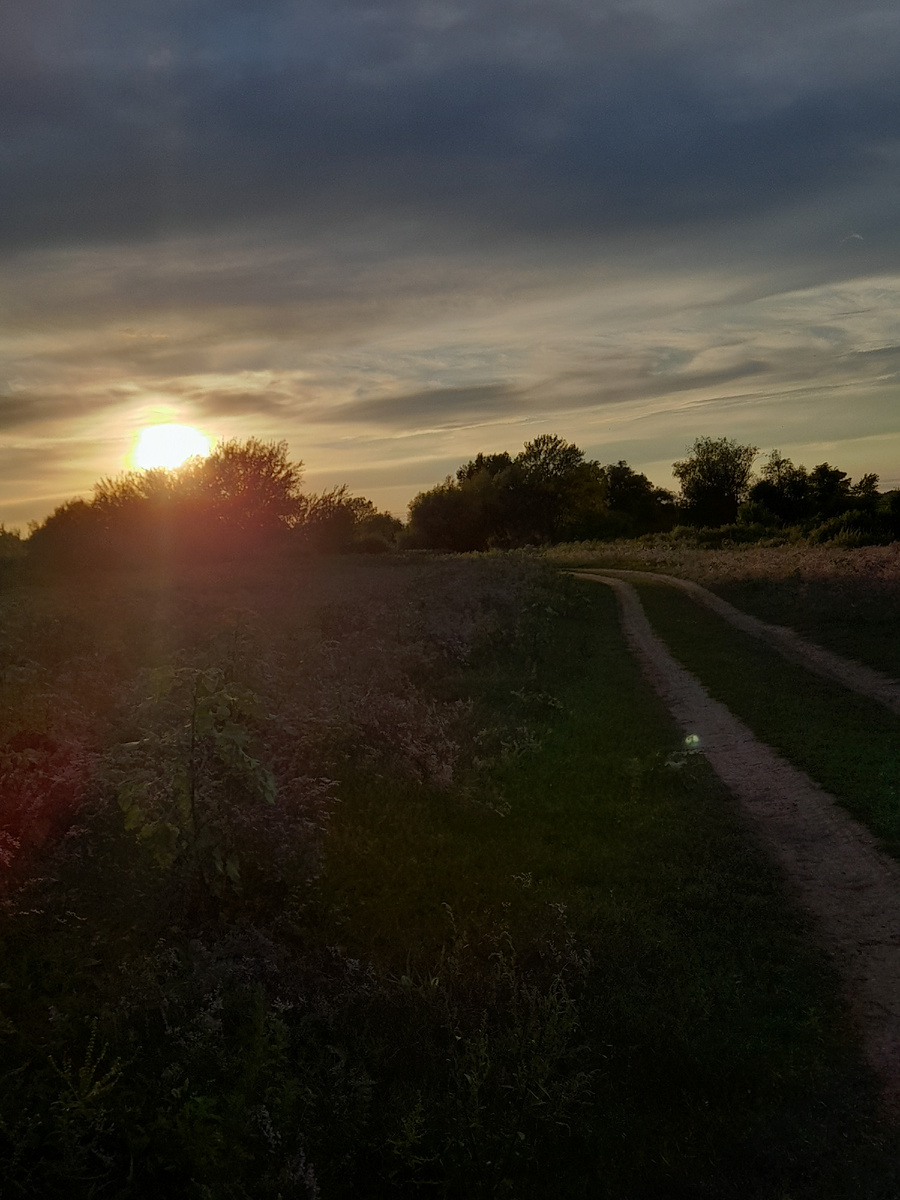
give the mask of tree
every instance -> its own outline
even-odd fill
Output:
[[[379,552],[392,548],[396,543],[398,536],[403,529],[403,522],[388,512],[379,510],[370,500],[361,497],[353,499],[356,521],[352,549],[368,553]]]
[[[513,461],[512,469],[515,474],[511,481],[516,488],[517,513],[523,543],[552,543],[564,540],[577,540],[592,536],[597,523],[606,512],[606,481],[600,463],[587,459],[580,448],[555,435],[544,434],[527,443]]]
[[[878,489],[880,479],[878,473],[866,473],[851,487],[850,493],[855,505],[859,500],[876,503],[881,495]]]
[[[219,443],[206,459],[194,458],[175,470],[158,469],[127,472],[115,478],[102,480],[95,486],[93,502],[73,501],[58,508],[29,538],[29,557],[58,565],[98,565],[157,558],[236,557],[271,551],[272,545],[296,524],[301,510],[302,463],[291,463],[286,442],[263,442],[253,437],[244,442],[233,440]]]
[[[809,471],[803,466],[796,466],[776,449],[771,452],[760,472],[760,479],[750,488],[748,497],[756,519],[787,524],[818,524],[832,520],[850,511],[874,515],[879,508],[881,496],[878,490],[879,476],[873,473],[865,474],[852,486],[848,474],[826,462],[819,464]]]
[[[242,442],[235,439],[219,443],[207,458],[191,460],[184,468],[183,480],[187,491],[194,493],[215,520],[231,529],[253,534],[269,534],[292,527],[299,519],[302,503],[302,462],[292,463],[288,457],[287,442],[262,442],[254,437]]]
[[[417,494],[409,504],[406,543],[413,548],[425,548],[456,552],[486,549],[489,531],[482,517],[481,498],[476,487],[463,487],[447,475],[443,483]]]
[[[514,459],[509,453],[481,454],[458,468],[455,479],[448,476],[443,483],[416,496],[410,505],[407,541],[412,546],[461,551],[482,550],[493,547],[504,548],[597,536],[606,508],[606,481],[599,463],[585,459],[583,450],[559,437],[546,434],[531,440]]]
[[[66,568],[97,567],[110,558],[110,548],[101,526],[92,510],[92,505],[82,499],[73,499],[61,504],[40,524],[32,527],[27,543],[28,560],[41,566],[57,566]]]
[[[851,507],[851,481],[847,473],[825,462],[814,467],[809,475],[810,493],[813,515],[823,520],[839,515]]]
[[[759,480],[749,489],[748,498],[763,523],[795,524],[804,520],[810,515],[812,503],[809,473],[804,466],[796,466],[777,449],[773,449],[761,470]]]
[[[7,529],[4,524],[0,522],[0,561],[13,561],[23,558],[25,554],[25,548],[18,529]]]
[[[645,474],[634,471],[623,459],[615,464],[608,464],[603,469],[606,481],[608,516],[607,529],[603,536],[636,536],[669,528],[674,524],[674,498],[670,492],[653,484]]]
[[[508,452],[502,452],[497,454],[485,455],[479,452],[476,458],[458,468],[456,472],[456,481],[461,484],[484,472],[490,478],[494,478],[510,467],[512,463],[512,459]]]
[[[741,444],[730,438],[698,437],[690,448],[688,458],[673,463],[673,473],[681,483],[681,495],[687,518],[691,523],[702,526],[718,526],[735,523],[737,517],[738,507],[747,496],[753,463],[758,452],[758,447]]]
[[[351,496],[347,485],[340,485],[317,495],[311,494],[303,497],[297,530],[302,541],[308,549],[334,553],[354,551],[375,552],[389,549],[403,524],[388,513],[379,512],[373,502],[364,497]]]
[[[544,485],[566,481],[585,464],[584,452],[577,446],[556,435],[544,434],[526,443],[522,451],[516,457],[515,462],[526,480]]]

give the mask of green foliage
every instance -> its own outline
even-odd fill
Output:
[[[359,549],[374,552],[391,548],[401,524],[362,497],[352,497],[344,485],[315,496],[301,493],[302,463],[290,462],[286,442],[265,442],[252,438],[220,442],[206,458],[193,458],[179,468],[133,471],[97,483],[91,503],[73,500],[59,507],[43,524],[33,529],[26,548],[31,562],[43,568],[87,569],[150,562],[182,568],[186,562],[285,557],[291,547],[333,552]]]
[[[58,508],[44,523],[33,530],[28,542],[29,560],[44,567],[91,568],[164,559],[173,562],[245,556],[268,552],[298,519],[302,465],[288,460],[286,442],[263,442],[251,437],[243,442],[232,440],[219,443],[207,458],[193,458],[176,470],[131,471],[114,479],[104,479],[96,485],[92,502],[71,501]]]
[[[345,484],[317,494],[304,495],[297,523],[297,534],[304,547],[314,551],[335,553],[356,551],[370,553],[384,552],[392,547],[402,527],[402,522],[387,513],[380,512],[370,500],[351,495]]]
[[[158,668],[149,674],[150,693],[135,705],[132,721],[140,737],[120,744],[110,756],[108,776],[114,784],[126,827],[144,845],[159,868],[168,869],[184,861],[214,896],[240,884],[240,850],[233,815],[259,803],[275,804],[277,788],[271,771],[252,752],[265,714],[257,696],[227,676],[221,668],[196,669]]]
[[[179,1197],[221,1200],[427,1196],[601,1197],[680,1194],[818,1200],[890,1194],[896,1180],[829,974],[696,755],[686,755],[621,643],[612,597],[552,572],[533,553],[402,561],[312,560],[303,576],[204,571],[163,585],[149,576],[31,591],[0,607],[2,671],[19,670],[33,715],[53,679],[58,721],[92,727],[98,757],[67,835],[50,842],[0,908],[0,1174],[12,1197]],[[39,742],[28,750],[42,764],[54,752]]]
[[[758,451],[757,447],[738,443],[735,439],[698,437],[689,449],[688,457],[673,464],[673,473],[681,484],[681,495],[686,514],[691,523],[702,526],[733,525],[737,519],[738,509],[748,492],[753,463]]]
[[[882,497],[878,491],[878,475],[871,473],[865,474],[853,485],[847,473],[826,463],[819,464],[810,471],[794,464],[777,450],[773,450],[748,494],[749,502],[741,512],[742,523],[756,522],[771,527],[795,526],[815,543],[833,540],[842,545],[863,545],[889,542],[896,537],[899,527],[892,517],[889,497]]]
[[[421,1087],[406,1093],[395,1117],[396,1127],[387,1140],[387,1174],[400,1185],[444,1185],[447,1180],[470,1194],[506,1194],[533,1169],[543,1175],[541,1157],[547,1143],[586,1118],[592,1090],[591,1072],[581,1062],[580,1000],[592,974],[590,954],[576,948],[563,922],[540,943],[543,960],[539,969],[524,967],[509,930],[499,925],[478,933],[457,928],[451,913],[452,937],[435,964],[424,974],[411,969],[393,982],[407,1016],[436,1036],[443,1052],[426,1106]],[[413,1026],[408,1031],[415,1040],[418,1030]]]
[[[24,544],[18,530],[7,529],[4,524],[0,523],[0,562],[12,562],[21,560],[26,553]]]
[[[676,514],[674,497],[666,490],[654,486],[646,476],[633,470],[625,461],[621,460],[615,464],[609,464],[603,469],[606,481],[609,529],[604,534],[608,537],[628,537],[671,528],[674,523]]]
[[[455,480],[448,476],[443,483],[417,496],[410,505],[410,519],[405,541],[412,547],[459,551],[514,547],[596,537],[615,537],[670,527],[674,513],[672,497],[622,461],[605,467],[585,457],[580,448],[554,435],[542,435],[528,443],[515,458],[506,452],[489,455],[480,454],[457,470]]]
[[[876,513],[862,509],[850,509],[840,514],[832,517],[815,526],[808,534],[811,543],[833,542],[837,545],[850,547],[881,544],[893,540],[892,531],[886,536],[887,531]]]
[[[202,507],[209,509],[218,524],[236,533],[264,537],[295,524],[298,515],[303,464],[289,461],[287,442],[262,442],[254,437],[242,442],[234,439],[218,443],[207,458],[190,460],[185,475],[187,489],[198,491]]]
[[[564,537],[584,536],[602,516],[606,508],[606,481],[600,464],[586,459],[583,450],[555,435],[541,435],[528,443],[515,458],[506,453],[478,456],[458,469],[455,481],[448,476],[444,483],[415,497],[411,503],[406,543],[412,546],[458,551],[516,547],[557,541]]]
[[[491,476],[480,473],[457,484],[448,476],[443,483],[417,495],[410,503],[405,546],[417,549],[424,548],[455,552],[486,549],[488,540],[488,530],[492,522],[485,510],[494,503],[494,484]]]

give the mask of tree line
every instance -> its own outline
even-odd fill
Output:
[[[604,466],[558,435],[544,434],[526,443],[520,453],[481,453],[411,501],[407,525],[341,485],[316,494],[303,492],[303,463],[290,461],[286,442],[223,441],[205,458],[193,458],[180,468],[133,471],[99,481],[90,500],[74,499],[59,506],[43,523],[33,526],[26,542],[0,525],[0,560],[25,556],[36,565],[83,567],[157,560],[245,559],[291,551],[316,553],[379,552],[396,547],[461,552],[630,537],[669,532],[681,526],[747,541],[790,530],[819,542],[836,538],[851,545],[900,539],[900,491],[880,492],[878,475],[870,473],[853,482],[847,473],[825,461],[808,470],[773,450],[754,474],[758,448],[727,438],[699,437],[672,469],[681,489],[677,494],[657,486],[622,460]]]
[[[520,453],[479,454],[434,488],[418,494],[410,504],[406,540],[413,547],[466,551],[628,536],[672,527],[674,520],[674,498],[622,461],[605,467],[587,458],[580,448],[556,435],[544,434],[527,443]]]
[[[264,442],[253,438],[220,442],[206,458],[194,458],[175,470],[162,468],[134,471],[99,481],[90,500],[73,499],[58,507],[44,522],[33,527],[24,547],[31,562],[56,566],[93,566],[108,563],[144,562],[162,557],[176,562],[228,558],[241,559],[293,549],[315,552],[382,551],[390,548],[403,524],[365,498],[352,495],[344,484],[317,494],[302,491],[303,463],[289,460],[287,442]]]
[[[756,476],[753,469],[760,448],[727,438],[698,437],[672,471],[680,486],[678,495],[657,486],[623,461],[605,465],[587,458],[581,448],[549,433],[528,442],[520,453],[478,454],[440,484],[417,495],[410,504],[405,539],[409,546],[455,551],[469,551],[587,540],[607,540],[670,531],[679,526],[732,531],[737,539],[750,540],[790,528],[818,540],[891,541],[900,536],[900,491],[879,493],[877,474],[866,474],[854,484],[847,473],[825,462],[807,470],[773,450]]]

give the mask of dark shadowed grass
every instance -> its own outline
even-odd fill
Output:
[[[888,1197],[900,1186],[874,1112],[872,1083],[861,1066],[831,970],[810,944],[804,921],[789,907],[777,878],[741,828],[732,803],[701,760],[680,754],[678,733],[639,676],[621,640],[612,596],[591,588],[579,613],[557,622],[553,641],[528,664],[509,657],[456,675],[444,685],[471,694],[486,727],[504,712],[521,724],[524,703],[542,748],[529,754],[525,731],[485,780],[472,780],[464,803],[446,794],[380,787],[374,780],[350,782],[331,831],[321,902],[348,953],[374,959],[380,969],[426,989],[439,975],[447,945],[462,942],[489,957],[491,926],[501,918],[521,959],[540,958],[542,939],[566,936],[591,956],[571,985],[577,1001],[579,1060],[590,1081],[590,1098],[555,1135],[545,1128],[542,1153],[509,1194],[626,1197]],[[484,1194],[505,1194],[499,1184],[484,1179]]]
[[[794,576],[777,580],[724,581],[714,586],[713,590],[734,605],[770,622],[788,626],[814,641],[839,653],[859,660],[883,672],[900,678],[900,640],[897,636],[897,624],[900,611],[900,593],[895,583],[861,573],[858,577],[837,577],[831,580],[805,579]]]
[[[49,588],[4,615],[8,658],[0,716],[18,730],[26,683],[31,721],[50,697],[48,719],[82,721],[98,775],[78,825],[41,863],[42,878],[0,909],[0,1195],[187,1198],[199,1200],[419,1197],[804,1200],[893,1197],[900,1191],[891,1150],[832,975],[703,761],[683,754],[675,728],[642,682],[620,636],[612,595],[571,579],[549,580],[526,556],[384,565],[334,564],[262,578],[94,581],[76,593]],[[266,700],[264,721],[237,706],[192,766],[207,802],[252,794],[241,744],[263,757],[312,823],[266,823],[267,804],[247,808],[240,832],[241,889],[203,887],[204,844],[175,862],[154,851],[153,790],[187,763],[186,714],[179,686],[201,666],[224,704],[232,675]],[[125,829],[122,796],[147,826]],[[174,684],[144,670],[167,664]]]
[[[702,680],[711,693],[747,723],[760,739],[773,746],[835,796],[848,811],[872,830],[889,853],[900,855],[900,720],[877,703],[821,680],[740,631],[674,589],[659,585],[641,585],[639,591],[647,614],[676,657]]]

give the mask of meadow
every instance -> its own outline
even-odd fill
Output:
[[[535,554],[457,557],[303,558],[264,569],[181,568],[176,578],[132,569],[61,580],[8,577],[0,595],[0,854],[4,875],[0,921],[0,1172],[4,1196],[260,1198],[429,1196],[774,1199],[894,1197],[900,1189],[896,1133],[884,1123],[833,972],[704,760],[690,751],[630,659],[610,594],[562,575]],[[791,569],[760,586],[751,575],[716,581],[761,597],[792,596]],[[810,608],[817,623],[847,598],[840,590]]]

